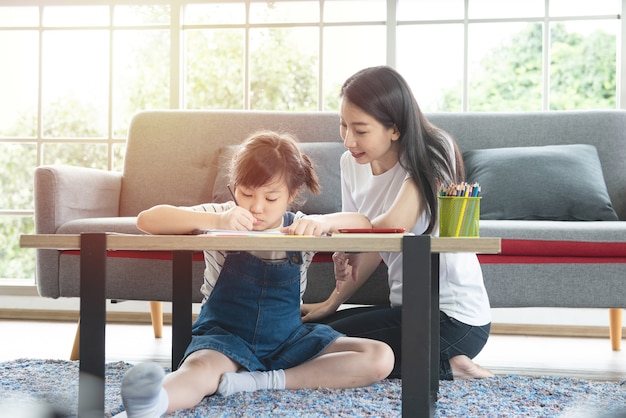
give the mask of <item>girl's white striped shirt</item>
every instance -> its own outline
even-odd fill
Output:
[[[212,250],[204,250],[205,266],[203,284],[200,290],[204,296],[203,303],[207,300],[214,287],[224,263],[226,255],[226,251]],[[234,207],[235,203],[231,201],[224,203],[207,203],[189,207],[192,211],[201,212],[222,213]],[[302,252],[303,262],[300,269],[301,273],[300,280],[300,295],[301,299],[306,289],[307,281],[307,271],[315,252]],[[250,253],[261,259],[268,261],[281,262],[287,259],[286,251],[250,251]],[[307,216],[299,211],[295,215],[295,220]]]

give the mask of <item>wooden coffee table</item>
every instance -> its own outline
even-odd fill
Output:
[[[105,288],[107,250],[173,251],[172,370],[176,369],[191,338],[192,314],[192,252],[207,250],[292,250],[327,252],[337,251],[380,252],[403,252],[403,291],[402,352],[412,354],[403,356],[402,371],[402,417],[434,417],[439,381],[439,254],[447,252],[500,253],[500,238],[446,238],[397,234],[342,234],[329,237],[252,235],[231,237],[203,235],[138,235],[95,233],[65,235],[53,234],[21,235],[20,245],[24,248],[80,250],[80,312],[81,328],[80,339],[79,416],[91,412],[104,410],[105,321],[106,311]]]

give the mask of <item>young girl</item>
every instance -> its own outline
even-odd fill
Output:
[[[205,251],[206,270],[202,290],[206,298],[193,328],[192,340],[177,371],[165,376],[161,367],[152,363],[139,364],[130,369],[123,379],[121,391],[126,417],[157,417],[167,412],[193,407],[205,397],[217,393],[225,396],[238,392],[262,389],[343,388],[369,385],[386,377],[393,368],[394,356],[390,347],[378,341],[344,336],[326,325],[302,323],[300,312],[301,296],[306,285],[306,271],[312,259],[312,253],[270,251],[238,252]],[[199,229],[221,229],[262,231],[279,230],[288,234],[319,235],[336,231],[338,227],[372,227],[364,215],[344,213],[309,216],[287,212],[303,186],[313,193],[319,193],[319,184],[310,160],[299,151],[294,138],[271,132],[259,132],[246,140],[233,158],[231,173],[235,201],[220,204],[210,203],[188,208],[159,205],[138,214],[137,225],[141,230],[154,234],[187,234]]]
[[[365,69],[350,77],[341,89],[341,135],[348,150],[341,158],[342,188],[342,210],[359,212],[369,217],[374,227],[401,227],[416,234],[438,235],[438,191],[443,184],[462,181],[464,176],[462,157],[456,144],[450,135],[429,123],[421,111],[406,81],[392,68],[384,66]],[[357,254],[334,253],[335,271],[339,290],[322,303],[303,306],[304,321],[317,321],[325,317],[324,322],[346,335],[371,338],[387,342],[394,350],[396,361],[391,377],[399,377],[401,368],[402,266],[402,253]],[[440,258],[440,379],[491,377],[491,373],[470,360],[479,353],[488,339],[491,321],[489,300],[484,286],[481,268],[475,254],[463,253],[441,253]],[[336,312],[337,308],[366,280],[381,261],[381,257],[389,269],[390,305],[349,309]]]

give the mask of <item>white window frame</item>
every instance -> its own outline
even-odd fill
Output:
[[[42,26],[42,15],[45,7],[53,6],[106,5],[112,8],[116,5],[169,4],[171,11],[171,24],[164,27],[169,27],[171,39],[170,84],[170,98],[169,105],[171,109],[180,109],[183,101],[183,77],[182,64],[183,56],[182,35],[184,30],[190,27],[183,24],[183,9],[186,4],[208,2],[199,0],[0,0],[0,13],[2,6],[34,6],[39,8],[39,26],[26,28],[1,28],[12,30],[38,30],[41,43],[42,32],[49,29]],[[397,0],[381,0],[386,2],[387,14],[388,18],[384,21],[372,22],[363,22],[369,24],[384,24],[386,28],[386,59],[388,65],[394,66],[396,62],[396,29],[398,25],[417,24],[421,22],[398,22],[396,18]],[[623,40],[626,29],[626,22],[621,18],[621,30],[618,36],[617,79],[617,87],[616,108],[626,108],[626,66],[624,62],[626,58],[626,44]],[[33,138],[0,138],[0,142],[13,143],[35,143],[37,147],[38,162],[42,161],[42,144],[47,143],[63,142],[71,139],[65,138],[42,138],[41,131],[42,108],[41,103],[41,82],[38,97],[38,123],[37,136]],[[468,111],[468,77],[467,60],[468,52],[467,29],[470,24],[479,21],[469,19],[467,9],[471,0],[464,0],[464,19],[453,21],[429,22],[427,24],[448,23],[463,23],[465,30],[464,53],[464,72],[462,102],[462,111]],[[34,294],[34,282],[27,279],[6,280],[0,279],[0,295]],[[111,112],[109,111],[108,133],[106,138],[90,139],[90,143],[107,145],[108,152],[107,167],[112,170],[113,144],[124,144],[124,138],[115,138],[112,133]],[[525,21],[540,21],[544,23],[544,31],[549,31],[549,22],[570,20],[575,17],[552,18],[547,15],[549,0],[545,0],[546,15],[542,18],[487,19],[494,22]],[[543,79],[544,90],[543,99],[543,110],[548,109],[549,97],[549,71],[544,66]],[[0,209],[0,216],[33,216],[33,210],[22,210]],[[320,40],[319,89],[319,108],[322,108],[323,59],[322,44]],[[621,0],[621,12],[619,16],[594,16],[589,19],[619,19],[626,10],[626,0]],[[262,0],[219,0],[225,2],[245,3],[247,14],[251,3]],[[544,35],[544,62],[549,58],[549,37]],[[328,23],[321,21],[312,26],[319,26],[320,34],[324,27],[341,25],[341,22]],[[244,98],[244,107],[249,109],[249,89],[245,89]],[[251,25],[246,17],[246,22],[240,26],[247,30],[264,25]],[[292,27],[311,27],[311,23],[302,24],[290,23],[283,26]],[[38,74],[40,82],[42,78],[42,63],[40,50]],[[249,85],[248,69],[246,68],[245,85]],[[109,89],[109,103],[113,103],[111,89]],[[111,22],[108,27],[111,32],[114,28]],[[575,16],[578,21],[585,16]],[[325,0],[319,0],[322,8]],[[110,70],[109,83],[113,75]]]

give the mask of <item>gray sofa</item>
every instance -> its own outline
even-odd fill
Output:
[[[429,113],[430,120],[455,136],[467,158],[468,180],[482,183],[481,236],[503,237],[503,253],[498,255],[480,256],[492,307],[557,307],[612,308],[619,313],[626,305],[626,132],[626,111],[573,111],[524,113]],[[134,116],[129,131],[123,173],[64,166],[40,166],[35,172],[35,208],[36,234],[95,232],[138,233],[134,218],[138,212],[156,204],[192,205],[203,202],[229,199],[223,169],[232,147],[259,128],[294,132],[318,167],[323,189],[322,196],[308,199],[302,210],[307,213],[323,213],[340,210],[339,157],[344,150],[339,134],[339,121],[337,113],[319,112],[214,111],[145,111]],[[107,267],[107,299],[161,301],[171,300],[171,260],[163,253],[146,259],[131,252],[114,252],[109,257]],[[37,249],[37,286],[42,297],[79,297],[79,261],[76,253]],[[334,286],[331,262],[320,260],[312,266],[305,301],[316,301],[326,297]],[[382,264],[375,276],[349,302],[365,304],[386,303],[388,291],[384,268]],[[195,302],[199,302],[203,262],[200,256],[194,260]],[[591,182],[591,190],[578,191],[578,183]],[[565,147],[569,144],[589,144],[595,147]],[[498,148],[520,147],[512,152]],[[556,213],[544,213],[545,206]],[[543,171],[554,166],[556,171]]]

